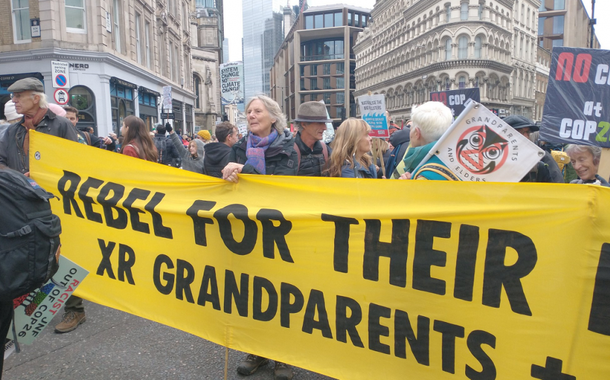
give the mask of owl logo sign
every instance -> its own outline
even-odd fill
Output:
[[[456,153],[457,159],[461,165],[473,174],[488,174],[500,169],[507,159],[509,154],[508,141],[496,133],[486,125],[470,127],[460,136],[456,146]]]
[[[436,155],[450,171],[463,181],[498,182],[519,182],[539,160],[544,156],[544,152],[527,138],[508,125],[481,104],[471,100],[466,105],[465,109],[431,149],[424,161],[428,160],[432,155]]]

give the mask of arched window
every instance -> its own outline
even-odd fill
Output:
[[[445,47],[445,60],[451,60],[452,58],[451,49],[452,51],[452,42],[451,38],[449,38],[446,40]]]
[[[458,81],[459,85],[459,89],[463,89],[466,88],[466,76],[463,76],[463,75],[459,77]]]
[[[200,104],[200,87],[201,83],[199,77],[196,75],[194,75],[193,78],[194,88],[196,97],[195,98],[195,107],[196,109],[200,109],[201,108]]]
[[[465,2],[461,3],[460,19],[463,21],[466,20],[468,20],[468,3],[466,2]]]
[[[460,36],[458,40],[458,58],[461,59],[466,59],[468,56],[468,38],[465,36]]]
[[[446,22],[449,22],[451,17],[451,7],[450,3],[447,3],[445,6]]]
[[[481,58],[481,54],[482,40],[480,36],[477,36],[475,39],[474,52],[474,57],[475,59],[479,59]]]
[[[478,16],[479,20],[482,20],[483,18],[483,4],[479,4],[478,11]]]

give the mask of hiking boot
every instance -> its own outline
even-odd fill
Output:
[[[251,354],[248,354],[245,360],[243,360],[237,369],[238,373],[246,376],[250,375],[257,371],[258,368],[267,364],[269,359]]]
[[[291,368],[291,367],[286,364],[285,363],[276,361],[275,364],[274,375],[274,379],[277,380],[291,380],[293,376],[293,372]]]
[[[64,314],[61,322],[55,326],[55,333],[66,333],[75,330],[78,326],[86,321],[85,311],[80,312],[76,311],[69,311]]]

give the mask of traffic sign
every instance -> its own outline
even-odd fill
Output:
[[[70,88],[69,81],[69,63],[67,62],[55,61],[51,61],[52,69],[52,82],[54,88],[62,88],[66,89]]]
[[[54,98],[55,102],[59,105],[64,105],[68,103],[69,98],[67,90],[62,88],[59,88],[55,90],[54,94]]]

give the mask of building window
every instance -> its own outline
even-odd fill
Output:
[[[330,67],[331,65],[329,64],[324,64],[323,67],[323,75],[330,75],[330,70],[331,72]]]
[[[451,60],[452,56],[451,52],[452,46],[452,41],[450,38],[446,40],[445,45],[445,60]]]
[[[565,0],[554,0],[554,10],[564,10],[565,8]]]
[[[445,90],[450,90],[451,84],[450,79],[447,77],[445,77],[444,80],[444,86]]]
[[[314,28],[316,29],[325,27],[324,26],[323,21],[323,16],[322,14],[318,14],[314,16],[315,20]]]
[[[445,8],[446,22],[449,22],[451,17],[451,6],[449,3],[445,5]]]
[[[324,93],[323,98],[324,102],[326,105],[331,104],[331,94],[329,93]],[[327,113],[329,108],[329,106],[327,109]]]
[[[337,63],[336,66],[336,74],[344,74],[344,63]]]
[[[552,47],[562,47],[563,45],[563,39],[554,39],[556,40],[552,40]]]
[[[313,24],[314,20],[313,16],[309,15],[305,17],[305,29],[314,29],[314,25]]]
[[[344,78],[342,77],[337,77],[336,80],[336,88],[339,89],[343,89],[344,87]]]
[[[114,30],[115,50],[121,52],[121,35],[120,12],[120,5],[119,0],[114,0],[113,3],[114,13],[113,11]]]
[[[336,12],[338,13],[334,13],[334,26],[343,26],[343,22],[342,13],[340,12]]]
[[[336,103],[340,105],[343,105],[345,102],[345,94],[342,92],[340,92],[336,94]]]
[[[465,36],[460,36],[458,40],[458,58],[461,59],[466,59],[468,55],[468,38]]]
[[[174,56],[176,60],[175,65],[173,65],[173,70],[175,71],[173,75],[173,81],[178,82],[180,78],[180,67],[179,56],[180,58],[179,51],[179,47],[177,43],[174,46]]]
[[[483,18],[483,4],[479,4],[478,11],[478,16],[479,20],[482,20]]]
[[[317,78],[311,78],[310,81],[310,90],[317,90],[319,89],[317,85]]]
[[[538,35],[540,36],[544,35],[544,25],[546,18],[544,17],[539,17],[538,22]]]
[[[363,28],[367,27],[368,23],[367,18],[368,20],[368,16],[364,15],[361,15],[361,20],[362,28]]]
[[[323,78],[323,89],[329,89],[331,88],[330,83],[330,78],[326,77],[328,78]]]
[[[477,36],[475,39],[474,54],[474,58],[476,59],[480,59],[481,57],[481,53],[482,41],[481,37]]]
[[[115,83],[111,83],[110,89],[111,95],[111,107],[113,127],[113,132],[120,136],[120,130],[124,117],[134,114],[133,89]]]
[[[173,58],[173,44],[171,41],[169,44],[168,55],[169,65],[170,69],[168,75],[171,80],[174,80],[173,75],[174,71],[173,66],[174,65]]]
[[[136,58],[138,63],[140,64],[142,63],[141,44],[140,23],[141,18],[140,14],[136,13],[135,16],[135,23],[136,45]]]
[[[468,20],[468,4],[467,2],[463,2],[462,4],[461,2],[461,7],[460,18],[462,21],[467,20]]]
[[[67,31],[70,32],[84,33],[86,29],[85,26],[85,7],[84,0],[65,0],[65,10]]]
[[[353,14],[354,13],[350,12],[348,14],[348,23],[347,21],[348,26],[353,26]]]
[[[460,76],[458,82],[459,80],[459,89],[463,89],[466,88],[466,77],[464,76]]]
[[[330,13],[324,15],[324,27],[328,28],[329,27],[333,27],[334,14]]]
[[[553,34],[563,34],[564,32],[564,16],[557,16],[553,17]]]
[[[198,76],[196,75],[193,76],[194,90],[196,96],[195,99],[195,107],[196,109],[200,109],[201,108],[200,103],[200,90],[201,82]]]
[[[12,0],[12,14],[13,28],[14,42],[16,43],[31,42],[30,14],[29,9],[29,0]]]
[[[149,28],[150,30],[150,23],[146,21],[145,24],[145,46],[146,52],[145,50],[146,58],[146,67],[150,68],[151,66],[151,62],[150,60],[151,56],[150,35]]]

